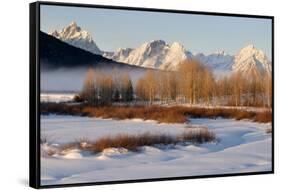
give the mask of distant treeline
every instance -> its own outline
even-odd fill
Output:
[[[271,74],[257,70],[253,70],[247,74],[235,73],[215,80],[215,78],[210,70],[199,62],[194,60],[186,60],[181,63],[176,71],[164,71],[148,70],[136,83],[134,88],[129,73],[115,74],[107,74],[102,72],[89,69],[86,75],[81,93],[75,97],[76,101],[85,101],[90,104],[97,105],[107,105],[116,102],[142,102],[151,105],[156,102],[166,104],[175,102],[176,103],[202,104],[211,105],[251,106],[256,106],[271,107],[272,103],[272,81]]]

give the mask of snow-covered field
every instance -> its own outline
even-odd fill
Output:
[[[75,95],[75,93],[41,93],[40,97],[40,101],[43,102],[56,102],[54,103],[66,102],[73,101],[73,99]]]
[[[142,151],[137,153],[128,151],[125,149],[116,149],[112,148],[104,150],[103,152],[95,155],[77,150],[73,150],[62,156],[41,156],[41,181],[42,185],[108,181],[138,179],[157,178],[184,176],[189,176],[232,173],[242,172],[271,171],[271,135],[264,132],[272,125],[255,123],[248,121],[237,121],[230,119],[191,119],[191,125],[197,127],[203,126],[208,128],[215,133],[220,140],[218,143],[208,143],[199,145],[183,145],[148,147],[149,146],[142,147]],[[157,134],[161,133],[175,135],[189,129],[186,124],[159,124],[154,121],[144,121],[139,119],[129,120],[118,120],[71,116],[59,116],[52,115],[48,116],[41,116],[41,134],[51,142],[54,147],[58,144],[61,144],[74,141],[81,138],[87,138],[91,140],[95,140],[100,137],[123,133],[132,134],[136,134],[148,132]]]

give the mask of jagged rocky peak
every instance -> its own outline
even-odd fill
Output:
[[[91,52],[95,54],[102,54],[101,50],[98,48],[94,41],[92,36],[88,31],[84,30],[79,26],[77,24],[75,21],[72,21],[69,25],[65,27],[58,31],[59,30],[53,30],[55,31],[48,33],[51,35],[69,44]]]
[[[63,28],[61,29],[63,30],[57,31],[59,30],[55,30],[52,32],[48,34],[51,34],[53,36],[61,38],[70,38],[74,36],[78,36],[76,35],[81,34],[81,28],[77,26],[76,22],[72,21],[69,25]]]

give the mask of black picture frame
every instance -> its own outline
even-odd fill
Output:
[[[29,186],[35,188],[48,188],[63,187],[86,186],[92,185],[115,184],[128,183],[145,182],[189,179],[206,178],[221,177],[244,176],[249,175],[272,174],[274,173],[274,16],[254,15],[211,12],[192,11],[182,10],[173,10],[149,8],[114,6],[72,3],[50,2],[40,1],[40,2],[29,3],[30,16],[29,21],[30,57],[30,79],[29,83],[30,87],[29,105],[30,109],[29,116],[29,121],[30,125],[29,132]],[[39,48],[40,40],[39,42],[40,20],[40,6],[43,5],[61,6],[76,7],[99,8],[110,9],[155,12],[172,13],[178,13],[200,15],[206,15],[221,16],[234,17],[257,18],[271,19],[272,26],[271,30],[272,34],[271,45],[272,43],[272,86],[273,84],[272,93],[272,147],[271,154],[272,169],[271,171],[251,172],[239,173],[223,174],[209,175],[187,176],[163,178],[151,179],[124,180],[120,181],[93,182],[89,183],[64,184],[60,185],[41,185],[40,182],[40,61]]]

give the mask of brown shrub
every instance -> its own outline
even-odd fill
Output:
[[[82,150],[89,151],[95,153],[101,152],[107,148],[123,148],[127,149],[131,151],[138,151],[140,146],[152,146],[157,144],[161,144],[165,145],[172,144],[187,142],[195,143],[199,143],[212,142],[216,140],[216,137],[214,133],[209,131],[207,128],[202,128],[198,129],[189,131],[177,136],[172,136],[164,134],[154,134],[146,133],[138,135],[121,134],[114,136],[109,136],[103,137],[93,142],[84,139],[73,143],[68,143],[61,147],[61,151],[62,155],[66,151],[77,148]]]
[[[94,152],[100,152],[107,148],[112,148],[110,147],[119,148],[125,148],[129,150],[136,151],[139,141],[141,137],[132,136],[126,135],[119,135],[115,137],[110,137],[110,136],[102,138],[93,143],[90,149]]]
[[[253,118],[254,114],[253,112],[243,111],[238,111],[237,113],[237,111],[233,113],[235,116],[235,118],[236,120],[249,119]]]
[[[192,117],[196,117],[203,118],[201,117],[213,118],[220,117],[227,118],[231,118],[239,120],[244,119],[248,119],[257,122],[267,123],[272,121],[272,114],[270,111],[256,112],[244,110],[237,109],[217,108],[203,108],[193,107],[175,106],[171,107],[151,106],[91,106],[84,104],[74,105],[58,103],[41,103],[41,113],[44,114],[53,113],[60,114],[79,115],[93,117],[111,118],[118,119],[127,119],[140,118],[146,120],[155,120],[161,123],[181,123],[188,122],[188,116]]]
[[[260,112],[255,115],[254,121],[257,122],[265,123],[272,122],[272,113],[270,111],[266,111],[264,112]]]
[[[211,142],[216,140],[216,135],[212,132],[210,131],[206,128],[199,128],[201,129],[196,129],[189,132],[186,132],[179,136],[178,139],[180,141],[187,141],[195,143],[198,143]]]

